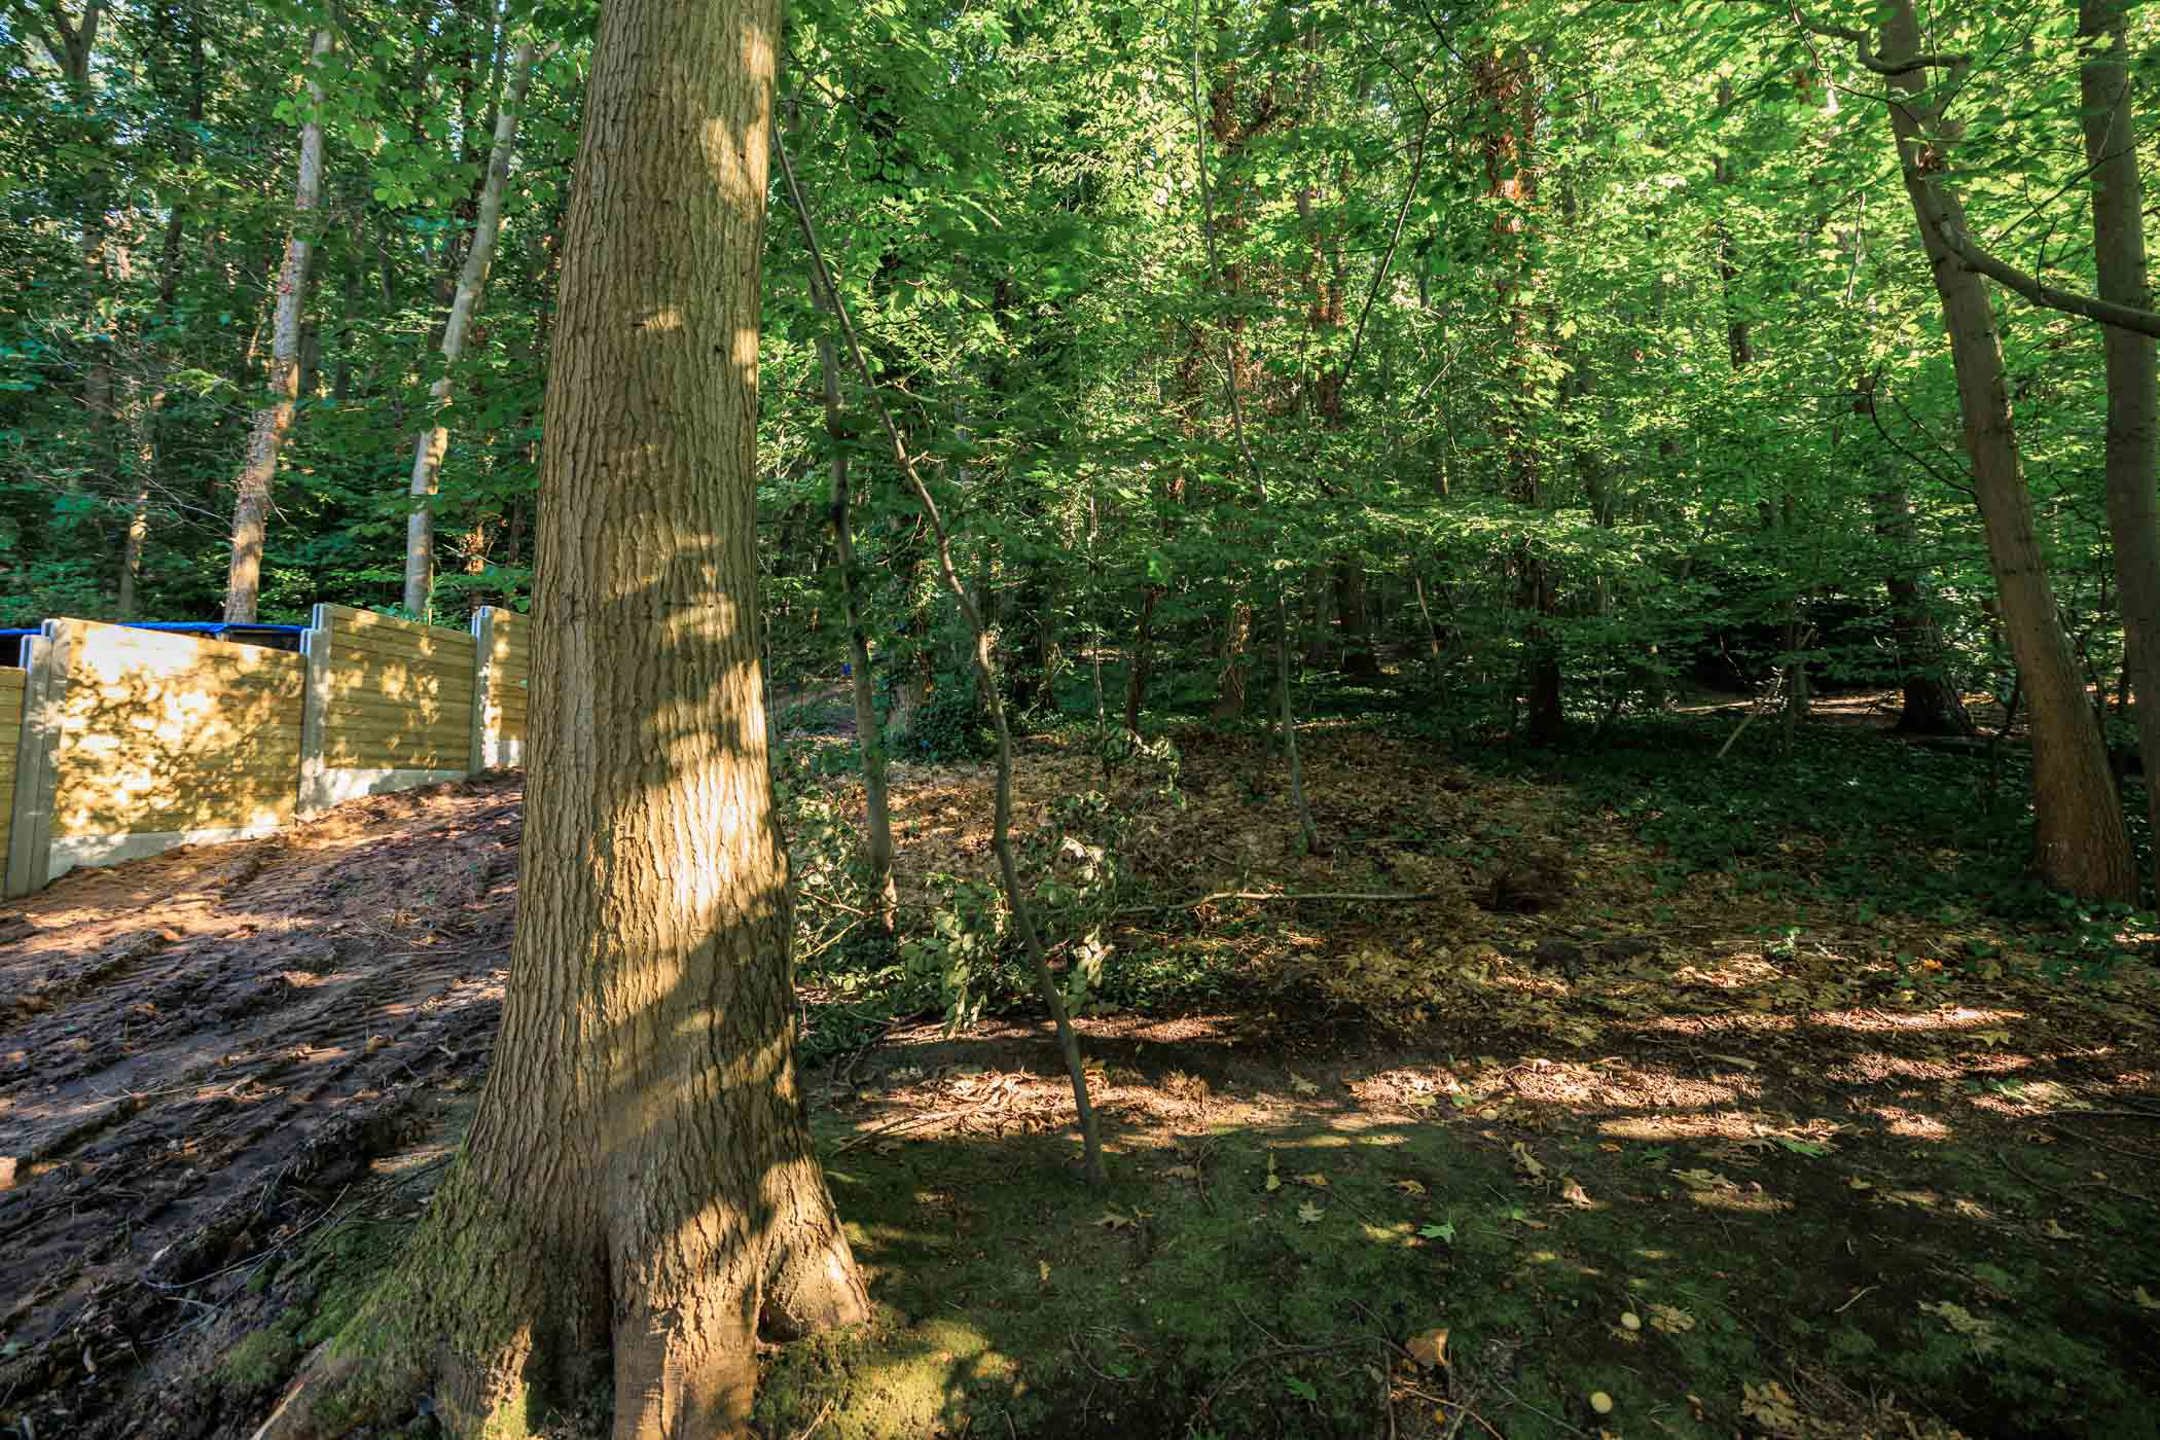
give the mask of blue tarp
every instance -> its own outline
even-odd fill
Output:
[[[306,626],[231,622],[183,622],[124,622],[131,628],[185,634],[298,653]],[[0,664],[18,667],[21,638],[40,634],[39,627],[0,628]]]

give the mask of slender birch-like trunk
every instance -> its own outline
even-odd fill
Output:
[[[292,227],[278,277],[266,403],[254,412],[244,462],[236,484],[224,619],[233,622],[251,622],[257,618],[264,536],[282,443],[292,424],[298,401],[302,318],[313,249],[313,218],[321,203],[324,151],[322,62],[332,46],[332,31],[323,27],[314,32],[309,51],[307,91],[309,108],[300,135]]]
[[[519,42],[510,58],[507,86],[497,112],[486,177],[481,190],[471,240],[462,263],[441,343],[442,371],[430,389],[431,418],[416,440],[409,484],[410,505],[405,560],[403,606],[410,615],[423,618],[429,611],[434,574],[434,526],[433,503],[450,432],[443,416],[454,389],[454,371],[463,354],[499,238],[506,189],[520,121],[536,55],[535,41]]]

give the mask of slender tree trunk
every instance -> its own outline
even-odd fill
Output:
[[[312,256],[314,214],[320,206],[324,152],[322,62],[332,45],[332,32],[321,28],[312,36],[308,67],[308,113],[301,130],[292,228],[278,276],[267,402],[254,413],[245,459],[236,484],[225,614],[226,621],[249,622],[257,618],[264,534],[282,443],[293,421],[298,399],[302,314]]]
[[[455,1435],[526,1433],[528,1402],[583,1398],[611,1363],[615,1440],[696,1440],[747,1435],[759,1336],[786,1337],[865,1316],[867,1301],[813,1149],[794,1070],[787,866],[773,811],[759,651],[755,506],[759,284],[778,13],[776,0],[611,0],[601,13],[579,147],[546,403],[527,820],[511,975],[491,1070],[466,1142],[400,1266],[332,1353],[441,1374],[437,1412]]]
[[[1278,575],[1273,582],[1273,608],[1275,612],[1278,718],[1287,764],[1290,798],[1301,847],[1307,854],[1319,850],[1319,839],[1304,790],[1290,667],[1289,612],[1284,583]],[[1218,85],[1203,109],[1201,6],[1194,0],[1191,13],[1192,55],[1190,81],[1196,140],[1197,177],[1203,236],[1209,277],[1221,275],[1207,145],[1212,129],[1219,132],[1226,87]],[[1268,502],[1267,478],[1249,441],[1244,415],[1241,349],[1236,328],[1226,328],[1224,339],[1224,388],[1235,446],[1253,482],[1255,503],[1263,510]]]
[[[156,425],[166,395],[162,384],[150,385],[137,376],[131,380],[130,421],[134,432],[135,472],[116,595],[116,617],[124,621],[136,617],[139,587],[150,522],[150,504],[157,459]]]
[[[110,279],[109,251],[114,237],[110,211],[113,195],[106,157],[114,137],[110,122],[99,113],[93,66],[98,36],[106,11],[105,0],[88,0],[79,15],[71,17],[61,0],[53,0],[42,19],[51,28],[44,41],[50,57],[60,69],[71,112],[63,118],[63,137],[89,159],[83,170],[76,218],[84,281],[82,326],[87,347],[83,357],[81,402],[87,426],[87,449],[96,494],[107,495],[118,468],[113,440],[115,338],[100,303]]]
[[[1378,680],[1381,673],[1372,639],[1367,577],[1361,561],[1346,557],[1334,563],[1332,578],[1338,625],[1342,641],[1341,670],[1347,677],[1364,681]]]
[[[1251,635],[1253,612],[1250,604],[1241,600],[1233,603],[1224,632],[1216,699],[1211,708],[1211,718],[1220,722],[1240,719],[1246,711],[1248,674],[1247,659]]]
[[[138,484],[130,503],[129,519],[123,544],[122,564],[118,581],[115,610],[116,619],[123,621],[134,619],[137,612],[139,584],[149,528],[150,490],[146,482]]]
[[[534,41],[521,41],[512,52],[507,89],[497,113],[485,180],[480,195],[470,243],[462,264],[441,341],[442,373],[431,386],[431,423],[423,428],[416,442],[409,484],[410,504],[402,606],[411,615],[424,616],[429,612],[434,572],[433,503],[449,433],[442,415],[454,388],[454,370],[461,359],[499,238],[504,199],[517,133],[536,53]]]
[[[1153,616],[1164,588],[1158,584],[1148,584],[1143,593],[1140,611],[1135,628],[1132,657],[1128,672],[1124,708],[1124,728],[1131,734],[1139,734],[1139,723],[1152,675],[1154,652],[1152,629]]]
[[[1529,513],[1543,508],[1541,465],[1532,431],[1535,416],[1537,382],[1532,361],[1536,342],[1530,309],[1523,295],[1529,282],[1528,210],[1537,197],[1536,132],[1540,110],[1537,86],[1527,59],[1519,53],[1489,52],[1473,62],[1473,81],[1486,114],[1482,146],[1488,197],[1497,203],[1492,230],[1504,267],[1496,288],[1512,334],[1510,369],[1515,391],[1501,417],[1510,472],[1509,497]],[[1540,744],[1559,740],[1565,727],[1559,646],[1551,625],[1558,606],[1549,567],[1533,536],[1526,534],[1517,542],[1512,559],[1515,581],[1515,606],[1525,625],[1524,669],[1528,738]]]
[[[1049,1013],[1072,1088],[1083,1145],[1084,1169],[1089,1184],[1100,1186],[1107,1180],[1096,1113],[1092,1105],[1077,1031],[1049,963],[1049,952],[1035,923],[1032,903],[1021,878],[1011,832],[1014,799],[1014,749],[997,671],[995,633],[957,570],[950,530],[879,393],[843,297],[834,288],[810,212],[785,148],[779,150],[785,183],[812,263],[814,283],[823,292],[847,343],[852,363],[880,422],[894,460],[916,500],[928,528],[938,575],[970,632],[973,669],[997,739],[992,842],[1011,919],[1033,971],[1039,995]]]
[[[2105,446],[2105,495],[2125,642],[2125,673],[2130,682],[2154,844],[2154,864],[2160,868],[2160,488],[2160,379],[2154,338],[2111,326],[2103,330],[2108,406]],[[2098,291],[2101,299],[2144,309],[2151,305],[2124,0],[2079,0],[2079,31],[2084,48],[2081,82],[2085,150],[2090,170]]]
[[[1753,362],[1754,351],[1747,317],[1736,293],[1740,271],[1734,258],[1735,246],[1729,229],[1721,216],[1714,228],[1716,267],[1725,312],[1729,363],[1734,372],[1740,372]],[[1729,187],[1735,183],[1735,172],[1729,156],[1721,151],[1714,161],[1713,179],[1718,185]],[[1730,80],[1720,80],[1717,101],[1720,111],[1729,108],[1734,101]]]
[[[1918,68],[1889,75],[1890,113],[1907,188],[1931,266],[1951,346],[1968,451],[2003,623],[2028,706],[2036,829],[2034,869],[2045,881],[2077,895],[2133,900],[2138,879],[2099,727],[2064,631],[2037,535],[2030,495],[2023,477],[2000,345],[1985,280],[1956,260],[1942,236],[1946,225],[1963,232],[1962,206],[1939,175],[1946,161],[1941,148],[1956,138],[1941,121]],[[1892,0],[1882,26],[1882,53],[1891,64],[1919,54],[1919,31],[1910,0]]]
[[[897,933],[897,894],[893,868],[895,850],[890,819],[886,751],[876,704],[874,677],[852,529],[852,503],[848,446],[851,438],[842,416],[839,370],[830,339],[820,336],[817,342],[827,436],[831,445],[829,515],[834,541],[834,565],[839,578],[844,622],[847,629],[851,669],[851,686],[860,764],[864,778],[867,810],[866,859],[870,869],[870,897],[887,935]],[[819,309],[823,310],[822,291],[813,286]]]

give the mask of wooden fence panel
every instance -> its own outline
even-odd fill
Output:
[[[531,667],[529,620],[524,616],[494,607],[485,607],[475,612],[472,627],[478,659],[472,750],[476,769],[516,769],[523,764]]]
[[[300,657],[270,649],[64,618],[45,622],[43,655],[29,673],[18,788],[38,787],[17,810],[14,838],[34,853],[12,857],[9,888],[34,888],[78,865],[111,863],[185,844],[266,834],[291,822],[297,804],[304,670]]]
[[[301,787],[301,807],[311,812],[353,797],[459,778],[472,771],[477,657],[472,633],[420,624],[326,603],[315,608],[312,626],[303,638],[308,694]]]
[[[0,667],[0,877],[6,874],[18,776],[28,672],[21,668]]]

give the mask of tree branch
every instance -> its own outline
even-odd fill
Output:
[[[1983,249],[1947,217],[1937,222],[1936,233],[1941,242],[1965,267],[1993,280],[2031,303],[2143,335],[2160,338],[2160,313],[2060,288],[2014,266]]]
[[[1794,18],[1803,29],[1818,35],[1851,43],[1854,47],[1857,60],[1864,68],[1886,77],[1902,75],[1918,70],[1938,68],[1960,70],[1970,65],[1970,56],[1958,52],[1917,53],[1892,60],[1883,59],[1874,49],[1870,36],[1863,30],[1806,19],[1795,10]]]

